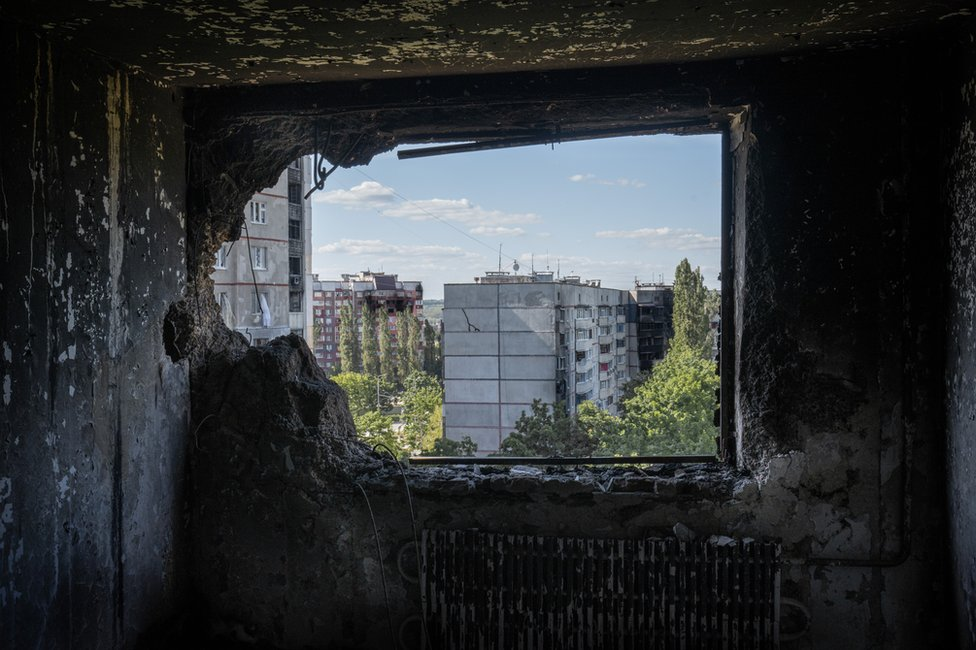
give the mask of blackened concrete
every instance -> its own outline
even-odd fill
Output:
[[[431,95],[415,96],[428,82],[308,87],[274,97],[266,89],[253,94],[260,109],[241,108],[242,91],[195,92],[192,99],[190,139],[208,158],[190,160],[195,215],[224,214],[297,153],[309,153],[316,124],[322,134],[333,117],[337,129],[329,153],[339,163],[346,150],[357,163],[398,142],[451,137],[452,129],[539,128],[546,110],[557,113],[564,129],[628,125],[626,113],[647,92],[647,101],[682,117],[746,110],[735,143],[737,392],[735,417],[740,476],[690,472],[681,477],[623,481],[618,492],[605,493],[591,476],[542,480],[529,476],[412,473],[419,525],[564,535],[635,536],[663,534],[680,522],[699,534],[782,539],[786,558],[783,592],[809,608],[812,627],[790,648],[912,648],[945,646],[942,484],[930,478],[943,475],[941,298],[945,244],[939,213],[939,142],[908,124],[928,124],[941,116],[932,98],[946,91],[928,71],[946,62],[934,38],[923,56],[914,47],[796,59],[626,70],[630,94],[624,99],[584,95],[614,86],[622,71],[430,80]],[[197,583],[219,616],[248,625],[249,634],[281,646],[379,647],[386,642],[385,609],[366,501],[349,479],[334,480],[297,499],[253,493],[235,474],[237,462],[208,464],[219,495],[199,491],[209,502],[194,524],[207,530],[207,558]],[[357,479],[369,495],[383,545],[383,564],[393,576],[390,594],[397,625],[417,612],[419,600],[413,583],[392,573],[411,528],[402,487],[391,470],[383,476],[364,471]],[[262,480],[301,485],[303,481],[265,458],[268,444],[259,430],[257,442],[235,444],[233,458],[247,454]],[[200,231],[200,269],[222,236],[235,236],[235,222],[191,221],[191,239]],[[261,155],[240,156],[261,141],[276,142],[280,151],[261,144]],[[225,531],[248,530],[240,541]],[[293,444],[290,432],[276,446]]]
[[[950,244],[946,355],[948,502],[950,517],[951,559],[950,586],[953,596],[959,646],[965,648],[976,648],[976,504],[976,386],[976,242],[976,74],[976,54],[972,42],[974,32],[969,31],[961,34],[954,50],[956,64],[950,68],[954,82],[947,93],[947,118],[943,133],[948,149],[945,153],[947,209],[950,215],[949,240]]]
[[[0,29],[6,88],[0,95],[0,254],[4,267],[0,300],[0,382],[0,645],[6,648],[131,647],[150,623],[175,611],[188,580],[183,509],[189,385],[187,365],[173,363],[162,347],[162,319],[171,301],[180,295],[185,279],[184,147],[179,93],[3,23]]]

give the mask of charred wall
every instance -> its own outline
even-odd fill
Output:
[[[946,359],[947,421],[948,507],[951,514],[951,585],[960,648],[976,648],[976,505],[976,479],[972,471],[976,458],[976,73],[976,53],[971,32],[962,34],[955,44],[953,66],[947,68],[953,83],[947,90],[947,121],[943,136],[947,144],[945,155],[947,210],[950,216],[948,270],[949,274]]]
[[[523,134],[534,130],[633,126],[649,115],[677,119],[718,114],[748,105],[742,139],[735,139],[736,424],[739,468],[665,470],[653,477],[629,477],[608,494],[604,479],[584,472],[545,478],[532,471],[493,473],[411,470],[420,526],[564,535],[628,537],[668,533],[679,522],[701,535],[778,538],[784,543],[783,592],[809,609],[811,625],[788,648],[900,648],[945,647],[941,562],[944,549],[941,309],[945,244],[939,189],[939,141],[918,127],[941,118],[937,98],[946,90],[930,72],[948,61],[935,39],[910,46],[796,58],[688,66],[487,77],[438,78],[270,89],[240,90],[198,91],[189,98],[193,214],[228,213],[294,156],[314,149],[314,134],[332,129],[334,141],[318,140],[334,163],[357,164],[397,142],[442,140],[485,133]],[[370,496],[384,547],[382,563],[394,578],[391,590],[396,627],[419,610],[415,587],[395,573],[398,554],[410,540],[410,520],[396,472],[352,464],[301,501],[247,486],[295,481],[296,449],[267,461],[264,432],[252,443],[242,429],[229,436],[217,417],[204,424],[207,481],[225,489],[199,492],[194,521],[201,567],[223,567],[201,573],[197,585],[219,615],[248,626],[248,633],[282,646],[329,645],[372,647],[386,643],[385,610],[369,514],[357,481]],[[190,222],[191,251],[201,231],[201,261],[235,228],[204,219]],[[241,473],[214,460],[225,454],[254,459]],[[212,404],[197,419],[236,405]]]
[[[189,386],[186,364],[174,364],[163,349],[162,322],[168,305],[181,294],[185,280],[184,145],[180,96],[175,91],[5,22],[0,24],[5,90],[0,95],[0,253],[4,267],[0,289],[0,382],[0,644],[4,647],[132,647],[147,625],[175,610],[187,578],[184,525],[185,451]]]

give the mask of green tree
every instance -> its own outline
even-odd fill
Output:
[[[341,372],[330,377],[343,389],[346,394],[350,410],[354,418],[369,411],[385,411],[390,409],[391,405],[389,399],[394,390],[393,385],[377,377],[367,375],[363,373],[347,372]]]
[[[473,456],[477,450],[477,444],[468,436],[464,436],[460,441],[451,439],[445,437],[437,438],[430,449],[423,451],[424,455],[437,456]]]
[[[641,439],[644,437],[636,430],[631,421],[626,418],[612,415],[606,411],[600,409],[589,400],[579,405],[576,417],[577,426],[581,433],[594,441],[599,455],[624,456],[642,453]]]
[[[411,373],[410,362],[409,360],[410,356],[408,348],[408,319],[411,318],[406,311],[401,311],[397,313],[396,323],[397,337],[397,353],[398,377],[401,385]]]
[[[712,289],[714,290],[707,290],[705,301],[705,308],[706,318],[709,324],[709,329],[705,345],[706,356],[711,359],[711,352],[715,347],[715,339],[719,331],[711,329],[711,322],[714,317],[721,315],[721,291]]]
[[[397,324],[400,371],[401,381],[405,381],[412,373],[422,370],[418,354],[420,349],[420,336],[419,325],[415,316],[407,311],[403,311],[398,315]]]
[[[377,411],[368,411],[354,419],[354,423],[358,437],[366,443],[372,446],[380,443],[384,444],[396,452],[401,450],[401,441],[394,428],[394,422],[392,417],[384,415]]]
[[[362,313],[361,355],[362,363],[362,368],[365,373],[371,375],[380,375],[380,364],[377,335],[377,324],[376,313],[371,307],[364,305]]]
[[[425,320],[423,328],[423,371],[435,377],[441,377],[442,373],[442,369],[440,337],[438,333],[434,328],[429,321]]]
[[[388,318],[387,314],[385,310],[380,310],[377,315],[379,359],[379,374],[386,381],[390,383],[396,383],[397,369],[396,351],[392,342]]]
[[[436,378],[421,372],[414,372],[405,379],[402,395],[402,411],[401,415],[403,446],[404,450],[412,454],[432,447],[437,439],[442,438],[441,410],[443,401],[443,391]]]
[[[592,455],[599,442],[580,429],[574,417],[570,415],[564,403],[558,402],[551,406],[537,399],[531,404],[531,413],[523,412],[516,423],[516,430],[509,435],[501,445],[499,455],[514,456],[560,456],[583,457]]]
[[[709,318],[706,312],[706,293],[701,272],[697,266],[693,272],[686,257],[678,265],[675,272],[674,293],[673,326],[674,335],[670,345],[684,345],[697,351],[699,355],[705,355],[709,332]]]
[[[359,356],[360,344],[353,309],[349,303],[345,303],[340,309],[339,316],[339,346],[340,370],[344,372],[358,372],[362,370]]]
[[[713,423],[713,414],[716,406],[715,395],[719,381],[713,362],[701,358],[700,352],[679,341],[673,343],[663,360],[655,365],[650,377],[634,390],[634,395],[626,401],[626,435],[633,436],[635,432],[641,432],[646,438],[634,440],[639,453],[670,455],[675,454],[715,454],[715,438],[717,430]]]

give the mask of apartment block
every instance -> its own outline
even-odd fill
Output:
[[[641,341],[647,341],[648,354],[664,355],[666,345],[650,350],[658,342],[649,334],[670,329],[670,319],[665,323],[651,323],[652,317],[669,315],[668,310],[648,310],[644,316],[650,326],[641,331],[641,300],[673,303],[671,286],[663,285],[631,291],[602,287],[598,281],[583,281],[577,277],[556,278],[549,272],[519,276],[492,271],[470,283],[445,285],[443,350],[445,399],[443,410],[446,437],[457,440],[467,436],[478,443],[479,453],[495,452],[536,398],[546,403],[563,402],[573,411],[586,400],[616,415],[623,385],[641,370]]]
[[[397,314],[406,312],[418,318],[423,315],[423,287],[420,281],[401,281],[396,274],[390,274],[365,271],[357,274],[342,274],[341,280],[319,280],[317,274],[313,280],[312,319],[320,325],[313,328],[317,334],[313,347],[319,365],[328,372],[334,372],[339,363],[339,341],[340,309],[350,303],[360,334],[362,329],[362,314],[365,307],[384,313],[393,341],[397,340]]]
[[[649,371],[657,360],[664,359],[668,346],[668,342],[673,335],[673,312],[674,294],[672,285],[660,283],[635,283],[635,288],[630,291],[634,307],[637,311],[636,319],[637,355],[636,365],[641,372]]]
[[[298,333],[312,346],[312,313],[307,307],[311,301],[311,203],[303,197],[311,185],[311,170],[308,160],[299,159],[289,165],[274,185],[254,194],[245,207],[243,234],[238,241],[223,244],[216,255],[213,277],[215,295],[225,324],[244,335],[251,344],[258,345],[290,332]]]

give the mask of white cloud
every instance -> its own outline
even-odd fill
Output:
[[[510,213],[497,210],[489,210],[472,203],[467,199],[435,199],[417,200],[399,204],[381,211],[384,216],[408,219],[414,221],[424,221],[438,219],[472,225],[476,224],[486,226],[504,224],[518,224],[535,223],[541,220],[539,216],[532,213]]]
[[[339,205],[346,208],[362,210],[369,209],[378,209],[391,204],[395,199],[394,190],[375,181],[365,181],[349,190],[339,189],[326,192],[317,192],[312,195],[313,202],[324,203]]]
[[[688,229],[678,229],[666,227],[659,228],[643,228],[634,230],[614,231],[600,231],[594,234],[599,238],[640,239],[645,241],[649,248],[683,250],[710,250],[719,248],[721,241],[719,236],[710,236]]]
[[[381,256],[401,258],[418,257],[435,257],[442,258],[447,257],[469,259],[481,259],[481,256],[467,251],[459,247],[438,245],[415,245],[395,244],[377,240],[342,239],[319,247],[315,250],[320,253],[356,255]]]
[[[349,190],[341,189],[313,194],[313,202],[332,204],[354,210],[376,210],[383,216],[393,218],[402,218],[414,221],[426,221],[438,219],[471,225],[487,227],[505,224],[538,223],[542,219],[534,213],[515,213],[487,209],[473,203],[468,198],[452,199],[435,198],[407,201],[399,200],[394,189],[374,181],[365,181]]]
[[[587,173],[585,174],[575,174],[569,177],[569,180],[573,182],[581,182],[590,183],[607,186],[639,188],[645,187],[646,183],[640,180],[624,178],[612,179],[604,179],[596,177],[594,174]]]
[[[518,227],[490,226],[476,226],[470,230],[471,234],[487,236],[510,237],[520,236],[525,234],[525,229]]]

